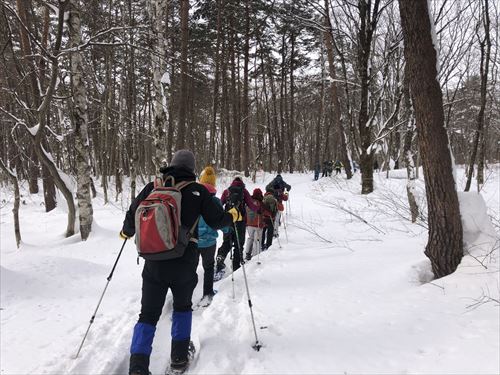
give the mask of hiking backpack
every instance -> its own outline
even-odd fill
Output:
[[[181,225],[181,205],[182,195],[181,190],[195,181],[184,181],[176,185],[173,177],[169,175],[165,181],[160,178],[155,179],[154,183],[154,187],[150,194],[139,205],[135,214],[136,240],[136,245],[139,256],[149,260],[166,260],[181,257],[191,238],[198,223],[199,217],[189,230]],[[164,187],[165,184],[168,179],[172,179],[172,187]]]
[[[255,206],[256,204],[259,208],[258,212],[251,209],[246,210],[246,225],[254,227],[260,227],[261,223],[261,212],[260,214],[261,209],[260,208],[262,203],[263,202],[256,199],[253,199]]]
[[[269,195],[265,195],[262,202],[263,202],[264,208],[270,212],[273,216],[276,213],[277,209],[277,201],[272,194],[267,194]]]
[[[241,206],[244,200],[244,187],[240,186],[230,186],[228,189],[229,194],[226,203],[226,207],[233,208],[233,207],[238,208]]]

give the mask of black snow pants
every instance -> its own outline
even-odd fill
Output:
[[[223,242],[217,253],[217,264],[218,271],[220,268],[232,247],[233,249],[233,255],[232,262],[233,270],[237,270],[240,266],[243,257],[242,253],[244,248],[246,229],[246,225],[244,221],[239,221],[234,223],[238,232],[238,235],[236,235],[234,225],[229,232],[224,234],[223,238]],[[237,238],[239,238],[239,246],[238,243]]]
[[[202,265],[204,270],[203,291],[203,296],[210,295],[214,295],[213,287],[214,279],[215,254],[216,248],[216,244],[208,247],[198,248],[198,251],[202,259]]]
[[[264,221],[265,227],[263,228],[262,239],[261,244],[262,250],[266,250],[268,248],[272,245],[274,230],[274,220],[270,217],[264,217]]]

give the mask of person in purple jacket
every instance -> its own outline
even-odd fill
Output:
[[[246,227],[244,219],[247,207],[254,211],[259,211],[259,207],[254,203],[249,192],[245,187],[245,185],[240,177],[236,177],[231,184],[229,188],[224,191],[221,197],[221,201],[226,210],[236,208],[241,214],[242,220],[236,221],[230,231],[223,236],[223,243],[217,253],[217,261],[216,272],[221,272],[225,267],[225,258],[233,247],[233,257],[232,261],[233,271],[238,269],[243,259],[242,251],[244,247]]]

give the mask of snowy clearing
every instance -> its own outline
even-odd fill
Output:
[[[291,186],[289,211],[280,230],[281,249],[277,241],[265,252],[245,264],[259,338],[264,346],[258,353],[251,348],[254,339],[241,268],[234,274],[236,299],[232,299],[231,276],[215,284],[218,293],[211,306],[194,312],[193,327],[201,342],[199,359],[190,374],[497,374],[500,370],[499,246],[498,237],[500,211],[499,166],[488,171],[488,179],[481,195],[474,193],[460,194],[466,246],[469,253],[454,274],[431,282],[430,264],[423,253],[427,237],[425,219],[413,225],[408,219],[405,181],[398,174],[387,180],[384,173],[375,174],[375,193],[361,196],[359,173],[350,182],[339,176],[312,181],[312,174],[283,174],[284,178]],[[1,374],[125,374],[128,370],[128,354],[132,330],[139,313],[142,261],[138,267],[134,244],[127,244],[79,358],[73,359],[122,243],[118,235],[129,202],[123,197],[104,206],[101,193],[94,201],[94,229],[88,241],[81,242],[78,235],[64,239],[66,214],[63,205],[50,213],[44,213],[43,196],[30,196],[24,191],[20,215],[23,242],[20,250],[16,250],[13,230],[11,190],[1,188],[1,269]],[[155,338],[150,369],[154,375],[163,374],[170,351],[170,324],[171,300],[169,295]],[[274,176],[258,175],[256,185],[248,179],[247,188],[262,187]],[[218,196],[231,180],[229,176],[218,180]],[[424,204],[423,180],[417,184],[420,202]],[[199,281],[193,300],[194,304],[200,299],[202,286]],[[197,273],[202,280],[201,264]]]

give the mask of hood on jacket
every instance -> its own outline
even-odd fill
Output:
[[[163,175],[164,180],[167,176],[171,176],[175,179],[175,183],[177,184],[182,181],[194,181],[196,180],[196,176],[194,172],[189,169],[184,167],[168,166],[169,167],[164,167],[160,168],[160,171]]]
[[[232,182],[230,186],[245,187],[245,185],[241,178],[240,177],[236,177]]]
[[[252,196],[250,196],[254,199],[258,200],[262,200],[263,198],[262,190],[259,188],[255,188],[253,191]]]
[[[202,183],[202,185],[206,187],[210,194],[215,195],[217,191],[215,187],[212,184],[208,183]]]

